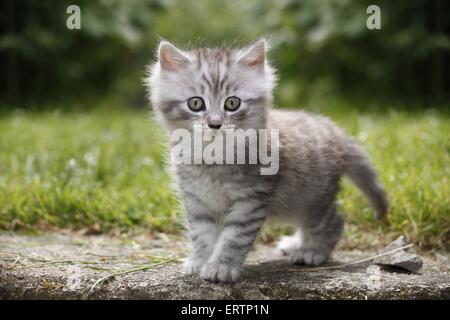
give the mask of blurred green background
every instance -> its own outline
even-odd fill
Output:
[[[369,151],[391,199],[390,225],[381,225],[372,221],[370,208],[359,192],[344,180],[340,201],[348,221],[347,238],[361,244],[369,233],[381,238],[405,234],[424,247],[450,247],[450,203],[449,199],[450,153],[449,115],[450,105],[450,2],[442,0],[381,1],[331,0],[229,1],[138,0],[60,1],[2,0],[0,8],[0,230],[34,230],[60,228],[103,232],[113,230],[127,231],[140,225],[151,231],[176,232],[180,231],[178,202],[169,187],[170,180],[164,170],[163,146],[165,138],[161,128],[151,122],[142,81],[160,39],[165,38],[182,47],[194,46],[243,45],[265,35],[271,44],[270,59],[278,71],[280,81],[275,93],[276,106],[312,110],[329,116],[356,137]],[[66,29],[67,7],[73,3],[81,7],[81,30]],[[381,30],[370,30],[366,27],[367,7],[376,3],[381,9]],[[263,235],[270,240],[276,232],[272,230]]]
[[[66,103],[83,98],[95,98],[106,95],[113,95],[132,105],[143,106],[144,95],[141,80],[144,75],[144,65],[150,61],[159,39],[163,37],[183,46],[189,43],[196,45],[244,44],[264,35],[269,38],[272,48],[270,56],[282,79],[277,94],[277,101],[284,106],[296,106],[300,102],[310,102],[317,98],[340,96],[392,102],[393,100],[426,106],[447,101],[450,94],[450,68],[449,64],[450,40],[450,2],[443,0],[375,1],[381,7],[382,30],[369,30],[366,26],[367,8],[374,1],[328,0],[286,0],[272,1],[262,0],[194,1],[172,0],[110,0],[88,1],[51,0],[43,1],[21,0],[3,0],[0,5],[0,60],[2,64],[0,87],[2,100],[14,105],[33,106],[42,102],[55,101]],[[70,4],[77,4],[81,9],[81,30],[69,30],[65,27],[67,18],[66,9]]]

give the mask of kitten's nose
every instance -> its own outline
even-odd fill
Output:
[[[207,116],[207,123],[210,129],[220,129],[222,125],[223,121],[223,117],[221,115],[215,114],[211,114]]]
[[[208,126],[212,129],[220,129],[222,125],[221,123],[216,123],[218,124],[214,123],[208,123]]]

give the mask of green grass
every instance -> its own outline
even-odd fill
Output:
[[[144,112],[112,110],[106,111],[61,113],[57,112],[26,113],[20,112],[4,114],[0,118],[0,228],[10,230],[30,230],[55,226],[61,228],[77,229],[94,226],[101,231],[116,230],[129,230],[138,226],[154,231],[175,232],[180,231],[178,203],[169,188],[170,180],[164,169],[163,145],[165,140],[162,130],[150,121],[149,115]],[[382,234],[405,234],[424,247],[448,247],[450,224],[449,180],[450,172],[450,139],[448,114],[441,112],[424,112],[388,111],[359,112],[337,105],[321,110],[359,139],[369,152],[385,186],[391,202],[388,225],[383,226],[372,220],[372,211],[364,197],[345,179],[339,199],[348,222],[360,230]]]
[[[36,225],[66,227],[77,229],[88,226],[99,226],[102,231],[117,228],[125,230],[138,224],[156,230],[173,231],[178,230],[177,219],[178,209],[176,200],[169,189],[169,180],[163,169],[164,158],[162,151],[163,133],[150,122],[148,114],[128,112],[107,111],[92,113],[71,114],[51,113],[19,114],[4,116],[0,121],[0,228],[7,229],[30,228]]]

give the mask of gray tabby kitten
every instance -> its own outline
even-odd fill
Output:
[[[243,262],[266,218],[271,217],[287,220],[298,229],[296,233],[279,241],[279,247],[293,264],[318,265],[326,261],[343,232],[343,220],[336,208],[336,195],[338,191],[340,177],[345,174],[364,192],[376,210],[378,219],[384,217],[388,206],[384,191],[364,151],[349,137],[327,118],[301,111],[284,111],[271,109],[273,88],[276,80],[274,71],[266,59],[267,42],[263,39],[245,48],[201,48],[183,51],[166,41],[160,43],[158,51],[158,61],[151,66],[149,76],[146,81],[150,91],[150,99],[157,118],[171,134],[177,127],[192,130],[194,121],[201,121],[210,130],[218,130],[222,126],[231,124],[236,128],[279,129],[280,148],[279,155],[279,172],[274,175],[260,175],[259,165],[227,165],[183,164],[174,166],[173,170],[178,181],[186,213],[188,233],[192,246],[192,253],[183,266],[186,274],[198,274],[203,279],[215,282],[232,282],[238,280]]]

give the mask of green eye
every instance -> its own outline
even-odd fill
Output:
[[[193,98],[189,98],[187,102],[188,103],[188,107],[193,111],[198,112],[204,109],[204,102],[202,98],[198,97],[191,97]]]
[[[229,111],[234,111],[238,109],[241,103],[241,100],[237,97],[230,97],[226,99],[225,104],[225,109]]]

